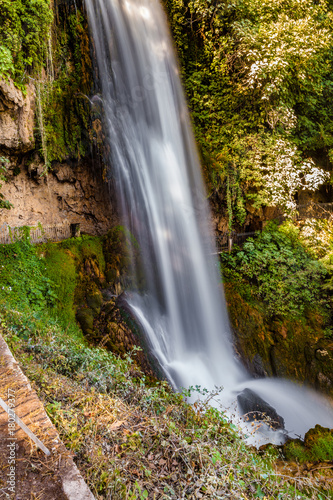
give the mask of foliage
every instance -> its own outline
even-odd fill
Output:
[[[316,258],[321,258],[324,264],[329,263],[330,257],[333,253],[333,223],[325,219],[313,219],[309,218],[299,224],[299,236],[301,241]]]
[[[224,279],[238,283],[239,290],[251,300],[251,297],[263,302],[268,315],[275,315],[280,316],[293,315],[297,316],[304,314],[305,309],[318,306],[329,307],[329,303],[324,291],[324,283],[328,273],[322,263],[312,257],[298,239],[298,230],[290,223],[286,223],[279,227],[272,223],[266,227],[264,231],[255,238],[249,238],[244,244],[242,249],[235,247],[231,254],[221,254]]]
[[[24,91],[27,81],[34,81],[36,89],[36,107],[37,123],[36,132],[37,146],[45,162],[45,173],[51,166],[53,161],[62,161],[66,159],[79,159],[90,151],[90,139],[88,129],[90,114],[90,105],[88,97],[92,87],[92,71],[87,21],[84,14],[82,2],[54,2],[51,9],[50,0],[0,0],[0,77],[12,78],[16,86]]]
[[[4,300],[13,307],[32,308],[37,311],[42,310],[49,306],[53,305],[56,297],[51,280],[44,275],[45,265],[42,258],[39,257],[36,248],[30,244],[28,235],[12,244],[0,246],[0,299]]]
[[[43,401],[66,446],[76,454],[76,462],[96,497],[103,498],[140,498],[155,497],[168,499],[175,498],[222,497],[243,498],[292,499],[297,494],[299,498],[317,498],[318,491],[311,485],[312,479],[293,478],[292,484],[275,472],[272,466],[277,452],[261,454],[247,446],[237,428],[228,421],[223,411],[210,406],[211,399],[217,397],[218,390],[211,394],[197,387],[202,399],[192,406],[188,405],[181,394],[173,393],[166,381],[151,385],[136,363],[137,348],[122,359],[102,348],[92,348],[87,345],[72,315],[68,313],[64,319],[64,311],[68,312],[73,301],[73,283],[80,285],[80,266],[96,258],[102,269],[105,265],[101,239],[89,237],[68,240],[58,244],[49,243],[38,247],[30,246],[28,228],[21,240],[11,245],[0,246],[2,268],[0,274],[0,330]],[[193,392],[191,388],[183,393],[187,397]],[[43,294],[36,297],[36,287]],[[58,298],[54,297],[52,290],[56,291]]]
[[[74,256],[68,251],[64,251],[58,246],[50,244],[46,246],[46,250],[42,253],[45,263],[45,273],[49,279],[51,279],[54,284],[57,296],[56,309],[57,307],[57,314],[65,318],[73,320],[75,319],[74,307],[74,294],[76,285],[77,275]]]
[[[87,288],[87,284],[80,281],[80,269],[86,261],[92,259],[96,261],[99,268],[104,272],[105,266],[105,262],[102,247],[102,243],[101,239],[97,237],[82,236],[78,238],[72,238],[59,243],[48,243],[43,245],[38,249],[39,253],[45,260],[45,274],[52,282],[57,296],[56,307],[54,312],[59,319],[61,318],[64,323],[75,322],[75,292],[78,294],[77,288]]]
[[[86,94],[90,94],[92,86],[92,72],[87,21],[82,10],[74,5],[58,4],[56,8],[58,21],[54,28],[56,35],[51,46],[52,56],[52,71],[49,69],[49,78],[40,80],[40,95],[43,118],[43,127],[39,126],[41,150],[48,167],[55,161],[62,161],[69,158],[79,159],[89,151],[91,139],[88,133],[90,114],[90,103]]]
[[[53,16],[50,4],[50,0],[0,0],[0,77],[13,78],[17,86],[23,88],[24,83],[26,83],[26,76],[30,74],[32,70],[42,66],[47,50],[47,41],[49,37],[49,31]]]
[[[231,222],[242,224],[244,220],[244,206],[247,201],[258,207],[265,205],[279,205],[284,209],[293,208],[295,192],[314,180],[313,190],[328,177],[313,164],[314,152],[324,152],[328,161],[333,140],[332,130],[333,117],[330,103],[332,96],[332,5],[329,1],[309,2],[302,0],[280,0],[273,4],[267,0],[227,0],[220,2],[205,0],[165,0],[174,37],[181,60],[183,77],[198,140],[212,197],[224,193]]]
[[[327,180],[329,174],[316,167],[312,159],[302,159],[300,152],[292,142],[286,138],[282,139],[275,135],[270,136],[266,135],[253,137],[248,135],[246,142],[251,149],[247,150],[246,158],[241,169],[241,178],[244,186],[248,186],[248,199],[253,201],[253,207],[258,208],[264,205],[281,207],[287,213],[294,212],[296,208],[295,194],[302,189],[314,191]]]
[[[305,436],[304,442],[297,440],[287,442],[283,448],[285,456],[292,460],[296,460],[301,463],[307,462],[332,461],[333,457],[333,434],[332,430],[316,425],[315,427],[307,432]]]

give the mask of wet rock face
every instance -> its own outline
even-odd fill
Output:
[[[123,357],[129,352],[135,351],[135,362],[151,380],[155,380],[155,372],[146,353],[146,346],[134,321],[123,307],[122,293],[128,279],[129,254],[128,237],[123,227],[117,226],[112,229],[102,238],[104,263],[93,254],[84,258],[77,268],[79,278],[75,291],[76,318],[88,342],[105,348]]]
[[[301,319],[267,319],[263,310],[258,306],[246,302],[239,294],[232,284],[228,283],[225,286],[227,303],[231,322],[233,328],[236,351],[246,368],[255,378],[262,377],[283,377],[288,379],[301,381],[326,394],[333,397],[333,339],[324,337],[323,320],[315,311],[309,312]]]
[[[272,406],[265,401],[253,391],[250,389],[246,388],[237,396],[237,400],[239,408],[242,414],[246,420],[251,422],[256,421],[263,421],[268,425],[274,430],[284,429],[284,420],[276,411]]]
[[[36,92],[33,83],[27,85],[25,94],[14,86],[13,81],[0,79],[0,157],[6,158],[6,183],[1,182],[1,193],[13,206],[12,210],[0,209],[0,228],[4,223],[12,227],[25,226],[36,226],[39,222],[44,226],[66,225],[79,223],[82,231],[91,234],[104,234],[116,221],[115,209],[112,204],[101,162],[88,157],[75,161],[69,160],[63,163],[52,162],[50,170],[46,175],[44,162],[35,149],[34,130],[36,123]]]
[[[11,80],[7,81],[0,79],[0,151],[22,152],[26,152],[34,148],[34,137],[33,133],[34,125],[35,101],[35,89],[32,84],[28,84],[26,95],[16,88]]]

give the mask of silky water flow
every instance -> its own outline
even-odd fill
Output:
[[[333,427],[333,417],[327,403],[316,393],[283,380],[271,379],[254,380],[245,371],[235,356],[232,346],[230,328],[211,231],[210,217],[196,148],[181,84],[178,66],[163,9],[157,0],[86,0],[89,23],[94,42],[104,112],[105,130],[110,152],[109,160],[123,218],[134,239],[133,264],[136,285],[127,294],[127,303],[144,332],[149,348],[162,371],[175,389],[197,385],[211,390],[216,386],[224,386],[219,399],[230,414],[238,414],[237,397],[246,387],[274,408],[283,417],[289,436],[301,435],[316,424]],[[266,436],[257,435],[258,443],[282,440],[286,431],[272,432],[263,426]]]

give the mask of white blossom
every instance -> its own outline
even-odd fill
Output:
[[[309,159],[302,161],[298,152],[296,146],[286,140],[279,138],[271,147],[268,159],[265,154],[257,154],[253,156],[254,164],[254,168],[260,171],[262,175],[263,189],[266,204],[273,206],[279,206],[284,208],[287,213],[296,209],[295,194],[298,190],[304,189],[314,191],[327,180],[329,173],[315,166],[313,160]]]

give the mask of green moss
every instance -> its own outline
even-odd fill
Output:
[[[123,226],[117,226],[111,229],[104,238],[103,250],[105,255],[106,265],[105,269],[106,277],[109,282],[113,282],[121,279],[121,276],[126,275],[129,270],[130,262],[130,246],[136,243],[133,238]]]
[[[308,462],[312,462],[333,461],[333,430],[316,425],[315,428],[309,430],[305,435],[304,442],[298,439],[287,442],[283,449],[285,455],[288,460],[296,460],[301,463]]]
[[[304,444],[300,439],[296,439],[287,443],[284,447],[284,454],[287,460],[296,460],[301,463],[303,463],[309,460],[310,456],[308,452],[304,446]]]
[[[0,0],[0,77],[13,78],[15,85],[25,91],[25,84],[35,81],[37,103],[36,108],[37,119],[35,133],[36,145],[44,159],[46,170],[51,167],[53,161],[77,160],[91,152],[93,134],[90,128],[90,104],[89,99],[93,86],[89,33],[85,9],[82,1],[70,2],[50,2],[50,0]]]
[[[324,428],[319,425],[316,425],[315,428],[311,429],[306,433],[304,441],[305,446],[310,452],[312,460],[319,461],[333,461],[333,429]]]
[[[91,258],[91,259],[95,260],[102,273],[105,269],[105,259],[103,251],[103,242],[102,238],[98,237],[82,235],[81,237],[77,238],[71,238],[64,241],[58,244],[61,249],[66,249],[70,251],[75,257],[81,261]]]
[[[52,285],[52,292],[56,298],[49,312],[52,316],[57,318],[65,328],[74,328],[73,335],[79,334],[74,331],[76,323],[75,320],[77,307],[86,304],[86,295],[89,294],[93,303],[93,308],[97,313],[101,303],[101,296],[97,286],[94,282],[94,274],[87,276],[85,273],[85,265],[90,262],[91,264],[88,270],[95,269],[98,275],[98,280],[102,275],[102,270],[105,266],[101,238],[96,237],[82,236],[83,237],[70,239],[59,243],[49,243],[42,245],[35,249],[39,256],[39,260],[43,263],[43,272],[46,278]],[[91,326],[85,326],[85,329],[91,329]]]
[[[58,300],[56,305],[57,313],[58,314],[65,319],[72,320],[75,318],[74,305],[74,295],[77,279],[77,275],[75,257],[69,250],[63,250],[60,245],[54,244],[47,244],[43,253],[45,255],[46,275],[51,279],[54,284]]]
[[[103,250],[103,242],[101,238],[95,237],[84,237],[81,239],[82,243],[80,246],[80,250],[82,254],[83,258],[88,258],[92,257],[96,262],[98,266],[102,273],[105,271],[106,264],[104,255]]]
[[[99,315],[103,301],[102,295],[100,291],[97,289],[89,293],[87,293],[86,298],[88,306],[94,311],[95,315]]]
[[[63,161],[67,159],[77,160],[91,152],[90,121],[90,105],[89,98],[93,85],[90,52],[89,31],[85,11],[81,1],[77,0],[76,5],[57,1],[54,7],[56,21],[53,26],[53,34],[51,46],[53,68],[51,77],[47,79],[43,78],[39,83],[40,96],[42,107],[42,119],[43,125],[39,124],[37,139],[41,153],[44,157],[47,167],[51,167],[53,161]]]
[[[82,308],[77,311],[76,317],[81,327],[84,334],[88,336],[92,335],[93,329],[94,317],[94,313],[91,309],[87,308]]]

